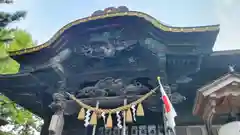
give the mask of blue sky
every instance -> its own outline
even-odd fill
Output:
[[[42,43],[46,41],[59,29],[63,26],[71,21],[90,15],[93,11],[106,8],[106,7],[115,6],[125,5],[130,9],[144,12],[149,14],[153,16],[159,20],[167,24],[175,26],[193,26],[215,24],[220,24],[221,28],[220,33],[215,44],[215,50],[240,49],[240,28],[238,24],[240,24],[240,0],[141,0],[72,0],[16,0],[15,4],[11,5],[1,5],[0,10],[8,11],[21,10],[27,10],[28,12],[26,19],[13,25],[27,30],[32,34],[34,39],[38,41],[38,43]]]

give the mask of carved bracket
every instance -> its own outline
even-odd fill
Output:
[[[53,102],[48,106],[55,112],[62,112],[66,106],[66,104],[67,98],[65,94],[61,93],[54,93],[53,96]]]

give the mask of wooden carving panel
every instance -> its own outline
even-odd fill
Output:
[[[136,126],[127,126],[126,129],[126,135],[163,135],[162,128],[162,126],[158,125],[140,125]],[[98,127],[96,131],[96,135],[122,135],[122,130],[124,129],[119,129],[118,127],[114,127],[111,129],[107,129],[103,127]],[[90,133],[87,133],[87,135],[89,134],[90,135]]]
[[[155,125],[149,125],[148,128],[148,135],[157,135],[157,130]]]
[[[121,135],[122,134],[122,130],[117,127],[114,127],[113,130],[113,135]]]
[[[139,126],[139,135],[147,135],[147,126],[143,125],[141,126]]]
[[[138,127],[136,126],[132,126],[131,129],[131,135],[138,135]]]

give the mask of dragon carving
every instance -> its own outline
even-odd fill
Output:
[[[111,77],[107,77],[106,79],[100,80],[93,86],[89,86],[82,89],[77,92],[76,97],[80,98],[87,97],[98,97],[109,96],[114,95],[112,96],[129,95],[134,95],[142,93],[149,91],[149,88],[139,82],[135,81],[134,83],[127,84],[121,79],[115,79]]]
[[[120,52],[124,50],[133,48],[134,45],[137,44],[137,40],[125,40],[121,39],[121,34],[124,30],[125,29],[120,29],[122,30],[111,32],[107,31],[102,33],[94,33],[90,35],[90,38],[88,43],[84,45],[81,46],[83,46],[81,50],[82,54],[89,57],[97,58],[114,57],[118,51],[119,52]]]

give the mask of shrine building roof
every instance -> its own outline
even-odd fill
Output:
[[[44,48],[47,48],[57,41],[69,31],[73,31],[77,28],[80,31],[87,31],[82,27],[86,27],[88,31],[102,29],[98,27],[113,27],[116,25],[128,25],[130,29],[134,31],[138,29],[143,29],[148,26],[149,27],[141,32],[150,34],[157,33],[153,35],[160,40],[164,40],[167,44],[173,46],[185,44],[183,45],[190,45],[194,44],[206,46],[213,47],[214,43],[220,28],[219,25],[195,26],[197,27],[177,27],[168,25],[159,21],[155,18],[145,13],[137,11],[130,11],[126,6],[121,6],[117,8],[112,7],[104,9],[104,11],[100,10],[96,11],[90,16],[84,18],[78,19],[69,23],[64,26],[53,35],[48,41],[44,43],[31,48],[10,52],[10,56],[25,54],[34,52],[39,51]],[[77,34],[76,32],[73,33]]]

